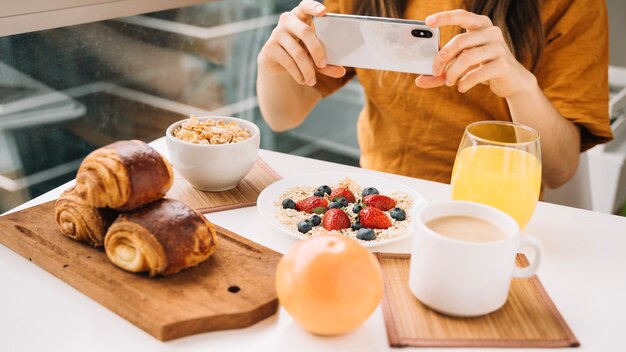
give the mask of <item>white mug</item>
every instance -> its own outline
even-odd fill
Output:
[[[502,307],[506,302],[512,278],[528,278],[536,274],[543,255],[542,244],[535,238],[521,235],[517,222],[509,215],[495,208],[478,203],[461,201],[450,201],[431,205],[422,211],[415,222],[417,229],[412,248],[409,279],[410,290],[422,303],[434,310],[448,315],[466,317],[488,314]],[[426,224],[431,220],[447,216],[467,216],[485,220],[498,228],[507,236],[503,239],[489,242],[475,242],[459,240],[443,236],[428,228]],[[518,268],[515,262],[516,255],[523,246],[534,248],[535,258],[527,268]]]

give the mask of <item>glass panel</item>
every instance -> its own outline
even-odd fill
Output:
[[[81,6],[92,5],[94,4],[110,2],[112,0],[48,0],[44,2],[37,0],[21,0],[18,2],[6,2],[2,4],[2,16],[10,16],[22,14],[46,11]]]
[[[278,20],[278,14],[294,7],[299,0],[223,0],[195,6],[137,16],[0,38],[0,213],[72,179],[82,158],[96,148],[120,139],[140,139],[148,142],[162,136],[168,125],[193,113],[230,115],[254,121],[261,127],[263,148],[357,165],[358,152],[355,123],[363,102],[361,87],[353,83],[320,104],[305,123],[298,129],[278,135],[271,132],[261,118],[255,92],[256,56]]]

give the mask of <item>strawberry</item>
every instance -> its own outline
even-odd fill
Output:
[[[387,196],[377,194],[373,194],[364,197],[363,202],[368,206],[377,208],[383,211],[388,211],[396,206],[396,201],[393,199]]]
[[[374,229],[388,229],[391,225],[391,221],[387,215],[381,210],[375,207],[369,206],[359,212],[359,219],[362,227]]]
[[[347,214],[342,210],[337,208],[333,208],[328,210],[324,215],[322,222],[322,226],[327,230],[339,230],[351,227],[351,221]]]
[[[328,201],[320,197],[312,196],[301,200],[296,203],[296,210],[305,212],[310,214],[314,212],[316,208],[328,208]]]
[[[348,202],[353,203],[356,201],[354,194],[347,188],[336,188],[336,189],[332,191],[330,195],[330,199],[333,200],[336,198],[337,200],[342,197],[344,197]]]

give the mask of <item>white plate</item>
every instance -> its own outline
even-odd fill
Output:
[[[427,204],[426,200],[411,188],[399,183],[375,176],[365,174],[334,172],[328,173],[319,173],[309,174],[283,179],[272,184],[262,191],[257,200],[257,209],[262,218],[281,232],[289,236],[302,240],[309,238],[310,236],[298,233],[296,229],[292,229],[281,223],[275,216],[274,202],[288,189],[295,186],[309,186],[332,185],[347,177],[359,184],[362,188],[369,187],[374,187],[378,189],[381,194],[390,194],[394,192],[403,192],[409,195],[412,200],[412,207],[406,212],[411,215],[411,219],[415,219],[419,211],[424,208]],[[381,246],[401,240],[409,236],[413,225],[409,223],[406,232],[394,238],[378,241],[358,241],[365,247],[370,247]]]

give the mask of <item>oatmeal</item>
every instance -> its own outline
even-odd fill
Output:
[[[409,210],[412,205],[412,199],[408,194],[401,192],[396,192],[384,195],[379,193],[377,189],[370,187],[363,188],[353,180],[346,178],[333,185],[312,185],[291,187],[286,191],[274,202],[275,216],[282,225],[294,234],[303,239],[322,234],[337,234],[348,237],[363,243],[373,241],[381,241],[403,236],[408,231],[411,220]],[[320,218],[314,220],[315,215]],[[324,219],[329,216],[333,218]]]
[[[173,131],[173,136],[187,142],[198,144],[229,144],[243,141],[251,137],[249,131],[240,127],[236,122],[232,122],[226,123],[221,120],[210,119],[199,121],[196,116],[191,115],[190,118]]]

